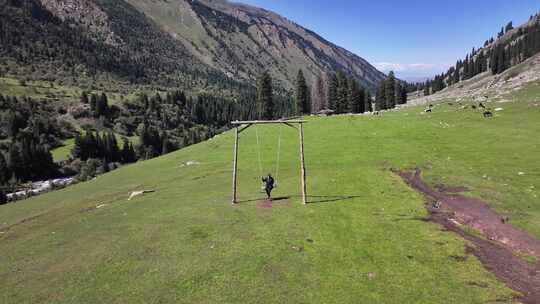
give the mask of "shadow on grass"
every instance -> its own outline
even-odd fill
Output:
[[[357,198],[364,197],[357,195],[337,195],[323,196],[307,195],[307,204],[331,203],[336,202],[351,200]],[[295,195],[293,196],[285,196],[272,198],[272,202],[278,202],[288,200],[292,198],[301,198],[301,195]],[[247,200],[239,201],[235,204],[249,203],[251,202],[266,201],[267,199],[265,196],[264,198],[249,199]]]
[[[268,199],[265,197],[261,198],[251,199],[240,201],[239,200],[236,204],[248,203],[253,202],[265,201]],[[291,196],[282,196],[284,197],[280,197],[272,198],[271,202],[276,202],[283,201],[287,200],[291,198]]]
[[[307,203],[309,204],[330,203],[343,201],[350,200],[357,198],[363,197],[364,196],[356,195],[338,195],[320,196],[308,195]]]

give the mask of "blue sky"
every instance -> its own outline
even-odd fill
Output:
[[[445,70],[459,58],[463,57],[474,46],[481,46],[485,40],[494,35],[510,20],[516,25],[526,22],[530,15],[540,11],[540,0],[408,0],[373,0],[369,1],[341,0],[235,0],[274,11],[303,26],[313,30],[325,38],[361,56],[385,72],[394,69],[399,77],[412,79],[418,77],[432,76]]]

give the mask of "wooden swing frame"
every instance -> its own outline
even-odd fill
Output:
[[[237,178],[238,160],[239,138],[239,134],[254,125],[278,124],[282,124],[299,131],[300,150],[301,180],[302,203],[307,205],[307,193],[306,174],[304,154],[304,143],[303,124],[307,123],[307,121],[301,120],[257,120],[255,121],[236,121],[230,122],[235,128],[234,160],[233,163],[233,173],[232,180],[233,178],[232,193],[232,205],[238,203],[237,198]]]

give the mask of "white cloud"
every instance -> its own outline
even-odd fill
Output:
[[[452,65],[448,64],[442,64],[420,63],[410,63],[406,64],[402,63],[378,62],[373,65],[378,69],[384,72],[394,71],[397,72],[424,72],[443,71],[447,69]]]

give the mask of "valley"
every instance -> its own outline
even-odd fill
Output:
[[[288,18],[298,3],[273,3],[289,12],[283,15],[252,5],[222,0],[0,0],[0,278],[0,303],[502,303],[538,304],[540,298],[540,14],[535,12],[521,25],[508,24],[445,71],[414,84],[400,79],[400,71],[379,71],[371,62]],[[311,3],[300,8],[313,25],[327,24],[333,39],[366,51],[366,59],[380,56],[410,58],[412,49],[427,58],[442,58],[457,38],[449,35],[444,42],[424,35],[421,45],[397,43],[402,37],[415,38],[421,34],[398,22],[409,8],[392,0],[370,4],[344,3]],[[465,19],[455,18],[461,25],[422,18],[417,19],[432,34],[448,24],[465,27]],[[263,122],[240,129],[238,151],[235,145],[237,121]],[[301,175],[306,173],[307,204],[303,204]],[[396,7],[396,12],[382,11],[379,5]],[[442,3],[423,7],[443,11]],[[231,186],[237,191],[236,204],[232,204]],[[305,121],[301,133],[292,122]],[[397,67],[433,65],[397,63]],[[232,186],[233,163],[239,167]],[[299,150],[306,164],[301,168]]]

